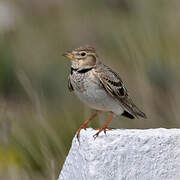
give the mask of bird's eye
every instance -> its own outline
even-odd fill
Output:
[[[81,56],[85,56],[86,54],[87,53],[83,52],[82,51]]]

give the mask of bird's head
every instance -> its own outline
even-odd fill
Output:
[[[83,46],[85,47],[80,47],[71,51],[67,51],[64,53],[62,55],[70,59],[72,63],[72,67],[73,66],[76,68],[89,68],[93,67],[99,62],[98,57],[96,53],[94,48],[89,46]]]

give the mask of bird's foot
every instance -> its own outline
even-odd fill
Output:
[[[81,142],[79,141],[80,135],[80,131],[83,129],[87,130],[85,129],[88,127],[88,123],[94,119],[97,115],[99,111],[96,111],[96,113],[92,115],[89,119],[84,122],[77,131],[77,135],[76,136],[78,141]]]
[[[79,140],[80,136],[80,132],[83,128],[84,129],[86,130],[88,126],[85,124],[83,126],[82,124],[78,130],[77,129],[76,136],[79,143],[80,141]]]
[[[108,130],[112,130],[114,128],[110,128],[105,126],[105,127],[100,128],[96,128],[94,129],[99,131],[94,135],[93,136],[95,140],[101,132],[104,131],[104,132],[106,136],[106,131]]]

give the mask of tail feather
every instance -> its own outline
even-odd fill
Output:
[[[138,117],[147,118],[146,114],[141,111],[132,101],[130,98],[127,98],[122,101],[121,99],[121,102],[126,110],[135,117],[138,118]]]
[[[125,110],[121,115],[125,117],[130,119],[134,119],[135,117],[127,111]]]
[[[140,110],[139,111],[139,107],[138,109],[135,105],[132,109],[134,113],[138,116],[142,117],[143,118],[147,118],[146,114],[144,113]]]

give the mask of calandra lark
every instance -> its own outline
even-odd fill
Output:
[[[62,54],[71,60],[72,65],[71,66],[71,70],[68,81],[68,86],[69,90],[74,92],[80,100],[91,108],[96,110],[96,113],[92,115],[89,119],[84,122],[77,131],[77,137],[79,141],[79,138],[81,129],[86,129],[89,122],[93,120],[97,116],[98,112],[103,111],[110,112],[110,115],[103,127],[99,128],[98,132],[94,136],[94,138],[98,136],[100,132],[104,131],[106,134],[106,130],[110,122],[115,115],[121,115],[131,119],[141,117],[146,118],[146,116],[132,101],[128,95],[127,89],[125,87],[120,77],[117,73],[107,66],[103,64],[103,63],[96,53],[95,49],[92,47],[86,46],[84,47],[80,47],[72,51],[68,51]]]

